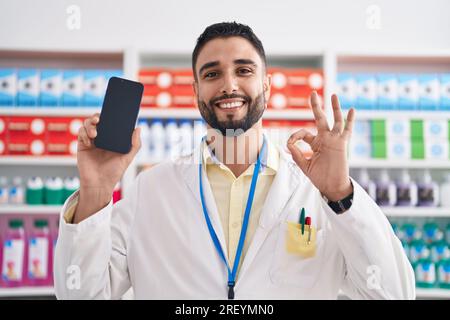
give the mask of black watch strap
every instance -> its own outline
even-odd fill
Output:
[[[329,200],[325,197],[329,206],[336,214],[340,214],[346,211],[351,207],[353,200],[353,191],[351,194],[342,199],[337,201],[333,201]]]

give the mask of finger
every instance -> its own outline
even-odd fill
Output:
[[[343,133],[343,135],[347,140],[351,136],[353,128],[355,116],[355,112],[356,112],[354,108],[351,108],[348,113],[347,115],[347,119]]]
[[[309,166],[310,160],[305,158],[305,157],[299,148],[294,144],[287,144],[287,148],[288,148],[291,154],[293,159],[305,174],[308,172],[308,168]]]
[[[84,147],[89,148],[92,146],[90,139],[88,137],[86,130],[84,126],[83,126],[79,128],[78,138],[79,142],[81,142],[82,143]]]
[[[318,95],[316,91],[311,92],[310,101],[310,105],[313,112],[316,123],[318,130],[329,130],[329,127],[326,118],[326,116],[321,107],[320,104]]]
[[[294,144],[299,140],[304,140],[306,143],[311,144],[313,141],[315,137],[314,135],[305,129],[299,129],[301,130],[297,131],[290,136],[287,143],[290,144]]]
[[[132,136],[132,147],[129,154],[130,154],[131,157],[134,157],[140,149],[141,147],[141,141],[140,136],[141,128],[139,127],[135,129]]]
[[[340,106],[339,100],[336,94],[333,94],[331,98],[334,118],[334,125],[332,130],[333,132],[341,134],[343,130],[344,127],[343,118]]]
[[[85,127],[89,138],[92,139],[96,137],[97,133],[96,127],[99,121],[99,117],[97,115],[93,115],[95,116],[89,118],[84,121],[84,127]]]

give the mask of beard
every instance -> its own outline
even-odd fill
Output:
[[[230,135],[235,136],[242,134],[252,127],[262,116],[265,109],[265,100],[264,93],[260,93],[253,101],[249,96],[235,94],[227,95],[227,94],[210,100],[207,104],[198,98],[199,104],[199,110],[201,115],[208,125],[217,130],[224,136]],[[234,98],[243,98],[247,106],[247,114],[241,119],[237,120],[233,120],[231,114],[228,119],[220,122],[214,110],[216,101],[227,99],[232,99]]]

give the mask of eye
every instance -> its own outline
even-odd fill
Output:
[[[209,78],[213,78],[217,76],[218,73],[214,71],[210,72],[207,72],[204,76],[205,79]]]
[[[242,75],[247,75],[252,73],[252,70],[247,68],[240,68],[239,70],[238,68],[238,73]]]

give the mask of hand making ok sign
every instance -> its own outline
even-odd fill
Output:
[[[347,157],[347,147],[351,134],[354,121],[355,113],[353,108],[349,110],[345,126],[338,98],[334,93],[331,98],[334,117],[334,127],[330,130],[325,114],[320,105],[317,93],[314,90],[310,97],[310,102],[313,112],[318,132],[314,135],[306,130],[302,129],[292,134],[287,143],[287,146],[292,155],[293,159],[304,173],[319,190],[323,194],[330,200],[335,201],[339,200],[349,195],[353,190],[349,175],[349,169]],[[295,144],[299,140],[303,140],[310,145],[313,152],[312,157],[307,159]]]

